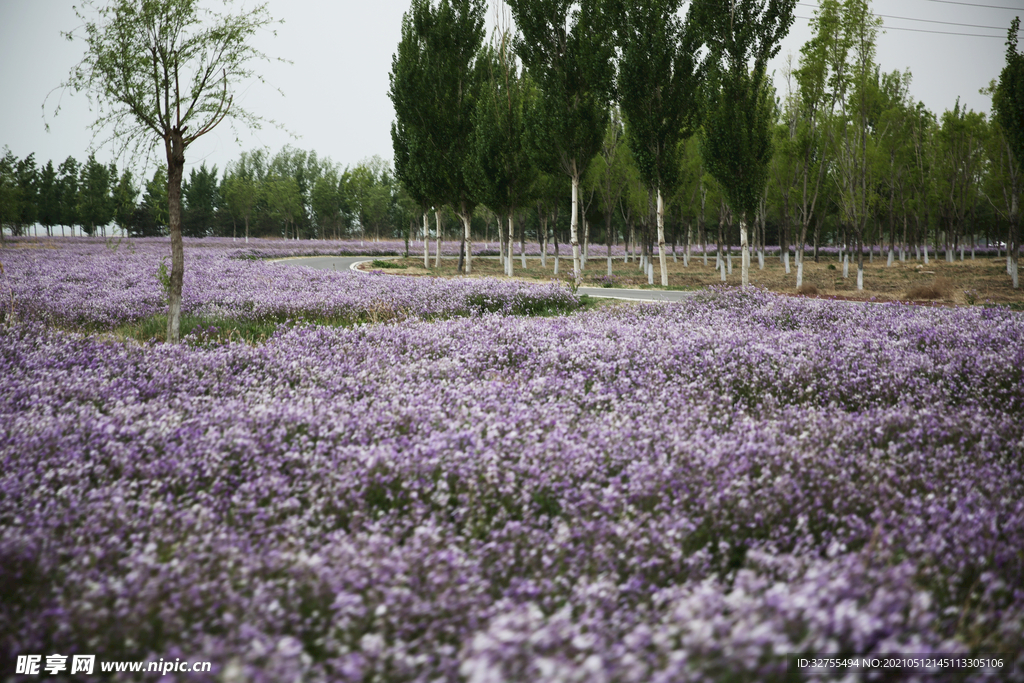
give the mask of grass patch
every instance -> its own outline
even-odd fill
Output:
[[[187,315],[181,315],[180,320],[180,335],[183,340],[199,345],[209,345],[240,341],[252,344],[260,343],[270,337],[284,321],[272,320],[240,320]],[[134,322],[122,324],[107,332],[116,338],[131,339],[141,342],[165,342],[167,338],[167,315],[157,315]]]
[[[408,266],[400,264],[390,260],[373,259],[371,263],[372,268],[377,269],[407,269]]]

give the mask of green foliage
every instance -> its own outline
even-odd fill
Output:
[[[701,129],[701,151],[705,166],[721,186],[732,209],[738,214],[753,214],[763,194],[772,153],[772,129],[775,119],[774,93],[766,74],[767,61],[777,54],[781,40],[792,24],[795,0],[769,0],[765,3],[748,0],[697,0],[691,10],[693,19],[701,29],[709,51],[707,59],[708,73],[705,90],[704,124]]]
[[[1015,16],[1011,23],[1007,38],[1006,64],[1002,71],[993,95],[993,114],[995,119],[1003,129],[1018,167],[1024,162],[1024,55],[1017,49],[1020,18]]]
[[[379,269],[405,269],[408,267],[389,260],[379,259],[373,259],[371,262],[371,267]]]
[[[220,199],[218,188],[216,165],[211,170],[203,162],[199,169],[191,169],[188,179],[182,187],[183,208],[182,229],[183,235],[193,237],[203,237],[212,233],[215,222],[215,212]]]
[[[158,266],[158,270],[155,277],[160,285],[165,298],[169,297],[171,285],[169,272],[166,261],[167,257],[163,257]]]
[[[37,221],[46,228],[48,233],[51,231],[52,227],[60,223],[60,214],[59,191],[57,172],[53,165],[52,161],[48,161],[39,174],[38,182],[37,203]]]
[[[97,162],[91,153],[86,162],[82,167],[80,175],[77,212],[84,231],[92,236],[100,226],[105,226],[113,220],[114,214],[114,206],[111,194],[111,177],[110,168]]]
[[[641,0],[623,3],[618,28],[618,40],[621,51],[618,80],[620,106],[624,115],[632,153],[644,183],[653,190],[670,190],[678,183],[679,169],[678,145],[692,133],[698,121],[698,98],[700,81],[703,75],[696,58],[701,41],[698,30],[692,22],[683,23],[677,15],[682,0]]]
[[[527,110],[526,126],[528,130],[535,162],[545,172],[559,171],[578,179],[600,147],[608,119],[608,102],[611,98],[614,77],[612,32],[608,16],[599,0],[582,0],[577,3],[566,0],[510,0],[509,5],[520,32],[515,41],[515,50],[538,89],[538,95]]]
[[[474,114],[473,149],[469,159],[471,183],[477,196],[499,216],[506,216],[531,199],[530,191],[536,174],[526,144],[524,109],[531,90],[524,74],[519,72],[511,47],[512,36],[507,32],[497,35],[493,46],[485,47],[479,60],[484,76]]]

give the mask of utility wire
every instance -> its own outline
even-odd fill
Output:
[[[946,25],[997,30],[1002,31],[1009,27],[1004,27],[981,25],[966,24],[957,22],[950,22],[937,20],[933,20],[882,14],[874,14],[877,16],[885,18],[903,20]],[[818,6],[814,4],[801,2],[795,4],[807,7],[817,8]]]
[[[1020,12],[1023,10],[1019,7],[1015,7],[997,6],[971,3],[967,2],[961,2],[954,0],[927,0],[925,1],[947,4],[959,5],[971,7],[997,9]]]
[[[972,37],[981,37],[993,39],[1005,39],[1004,35],[979,34],[941,31],[937,31],[922,29],[909,28],[884,25],[881,29],[886,30],[892,29],[897,30],[924,33],[943,35],[963,36]],[[811,21],[814,18],[794,15],[795,18]]]

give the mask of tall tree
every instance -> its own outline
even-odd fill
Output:
[[[17,168],[18,160],[6,145],[3,156],[0,160],[0,239],[2,239],[4,228],[11,229],[12,236],[17,236],[19,232],[21,207],[21,191],[17,177]]]
[[[211,170],[203,162],[199,169],[191,169],[188,180],[183,186],[182,194],[183,202],[183,213],[182,228],[183,234],[192,237],[204,237],[210,234],[215,222],[215,211],[218,200],[217,170],[215,165]]]
[[[134,226],[138,236],[156,236],[166,234],[169,213],[168,204],[166,170],[160,166],[154,173],[153,178],[146,183],[146,188],[141,204],[141,216]]]
[[[958,98],[953,110],[943,113],[936,140],[940,161],[938,168],[940,177],[936,178],[937,184],[941,188],[947,215],[946,234],[946,260],[952,262],[956,245],[968,237],[968,219],[974,214],[979,195],[979,186],[982,167],[991,161],[985,158],[984,143],[987,133],[984,115],[961,107]]]
[[[481,0],[441,0],[436,13],[436,29],[431,36],[431,51],[440,57],[433,65],[436,72],[434,110],[431,139],[437,147],[443,164],[441,168],[445,202],[453,208],[462,221],[466,272],[471,273],[471,220],[477,201],[471,177],[472,167],[473,119],[481,76],[477,68],[476,59],[484,39],[483,18],[486,4]]]
[[[121,229],[123,235],[127,235],[130,227],[136,218],[137,200],[139,192],[130,169],[125,168],[112,192],[113,210],[113,220]]]
[[[696,0],[691,12],[702,29],[709,52],[704,125],[701,129],[701,150],[705,165],[721,186],[732,211],[739,219],[742,254],[742,285],[748,286],[750,257],[747,235],[748,217],[753,216],[763,195],[772,154],[772,128],[776,116],[773,88],[766,72],[768,60],[778,54],[781,39],[786,35],[793,21],[794,0]]]
[[[493,46],[484,50],[482,60],[485,71],[485,78],[475,112],[471,178],[478,196],[498,216],[500,233],[502,220],[507,218],[508,234],[508,250],[503,256],[507,274],[511,275],[511,249],[515,210],[530,201],[530,192],[536,173],[526,146],[524,112],[529,87],[524,74],[520,74],[511,45],[511,34],[507,31],[496,34]]]
[[[181,296],[184,268],[181,232],[181,185],[187,147],[228,118],[258,128],[262,119],[236,105],[232,92],[239,84],[256,76],[249,63],[267,57],[248,43],[252,36],[272,23],[264,3],[235,14],[223,14],[201,7],[199,0],[111,0],[107,5],[88,0],[76,12],[83,23],[86,52],[81,62],[72,69],[63,87],[86,94],[99,105],[100,113],[92,129],[110,129],[112,136],[124,145],[147,149],[155,142],[163,142],[167,166],[169,221],[172,259],[167,339],[171,343],[179,341]]]
[[[841,112],[837,120],[839,144],[836,168],[842,216],[845,224],[852,233],[857,257],[857,290],[863,289],[863,247],[873,196],[876,191],[871,160],[875,133],[873,116],[877,114],[879,70],[875,61],[875,47],[880,18],[873,15],[867,0],[846,0],[843,7],[842,30],[844,34],[844,44],[848,46],[846,78],[842,86],[846,91],[841,103]]]
[[[657,234],[662,287],[669,285],[665,249],[664,194],[673,192],[679,176],[679,144],[691,135],[698,119],[698,94],[702,70],[696,57],[701,42],[699,32],[693,23],[680,21],[678,13],[682,0],[638,0],[624,3],[618,31],[621,54],[619,62],[619,96],[633,155],[643,180],[657,196]]]
[[[1024,56],[1017,47],[1020,22],[1019,17],[1014,17],[1008,32],[1006,58],[1007,62],[1000,75],[999,81],[993,94],[993,115],[1004,133],[1012,160],[1019,170],[1024,164]],[[1020,244],[1019,209],[1019,187],[1014,187],[1009,222],[1009,237],[1007,246],[1011,261],[1010,272],[1014,289],[1019,288],[1018,267]]]
[[[45,227],[47,235],[52,235],[52,228],[60,223],[59,191],[57,173],[50,159],[40,172],[39,177],[37,201],[38,206],[37,219],[40,224]]]
[[[71,227],[72,237],[74,234],[74,226],[79,223],[77,208],[78,204],[78,196],[80,165],[77,160],[70,156],[58,166],[59,223],[62,227],[63,236],[63,226]]]
[[[603,11],[603,0],[509,0],[510,9],[521,34],[515,42],[515,49],[531,77],[538,86],[541,93],[528,110],[527,126],[542,169],[551,172],[557,170],[570,177],[572,196],[570,226],[570,241],[573,251],[574,275],[578,276],[581,270],[579,236],[579,185],[590,161],[599,149],[607,126],[614,73],[612,58],[614,53],[608,13]]]
[[[86,162],[82,167],[79,183],[78,203],[77,212],[84,232],[93,236],[98,228],[103,228],[113,220],[113,202],[111,196],[111,176],[109,167],[101,165],[91,153]]]
[[[443,171],[440,166],[444,163],[433,138],[435,109],[429,105],[436,93],[433,83],[436,73],[432,65],[441,57],[434,48],[441,47],[432,37],[435,27],[435,15],[428,0],[413,0],[410,9],[403,16],[402,37],[392,60],[389,95],[395,111],[395,118],[391,130],[396,177],[400,180],[414,200],[421,204],[424,246],[424,267],[429,269],[429,239],[428,210],[430,206],[440,207],[444,197]]]
[[[38,185],[39,175],[34,153],[30,153],[27,157],[18,161],[16,168],[17,181],[21,192],[20,210],[18,220],[21,227],[19,231],[25,231],[36,223],[38,218]]]

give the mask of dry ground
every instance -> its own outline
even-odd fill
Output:
[[[885,259],[876,258],[872,264],[865,258],[864,290],[856,290],[856,265],[850,264],[850,278],[842,278],[842,267],[836,258],[823,256],[817,264],[809,255],[804,265],[805,295],[860,300],[932,301],[952,305],[995,303],[1024,307],[1024,288],[1015,291],[1005,269],[1005,258],[983,257],[950,263],[932,258],[928,265],[909,259],[904,264],[897,261],[890,267],[885,266]],[[692,289],[721,284],[720,275],[714,268],[714,259],[710,256],[705,267],[702,258],[692,258],[689,267],[684,267],[681,256],[676,264],[668,257],[669,289]],[[758,266],[756,258],[751,261],[750,283],[779,293],[796,294],[796,266],[791,262],[791,271],[788,275],[777,257],[767,257],[763,271]],[[433,268],[433,254],[430,269],[424,269],[422,255],[406,259],[394,259],[390,262],[405,268],[388,269],[389,274],[457,276],[456,259],[442,259],[441,268]],[[613,260],[612,287],[651,288],[634,260],[624,264],[621,257]],[[527,268],[522,268],[520,258],[516,256],[514,272],[516,278],[548,281],[553,278],[554,259],[549,257],[546,268],[542,268],[540,258],[527,258]],[[583,273],[583,286],[603,286],[607,283],[605,258],[592,256]],[[502,269],[497,258],[475,257],[473,261],[473,276],[502,276]],[[738,286],[740,282],[740,258],[733,257],[733,270],[726,280],[727,285]],[[568,279],[573,263],[563,256],[559,264],[559,279]],[[659,267],[655,258],[655,281],[660,282]],[[363,270],[375,269],[370,263],[364,263]]]

